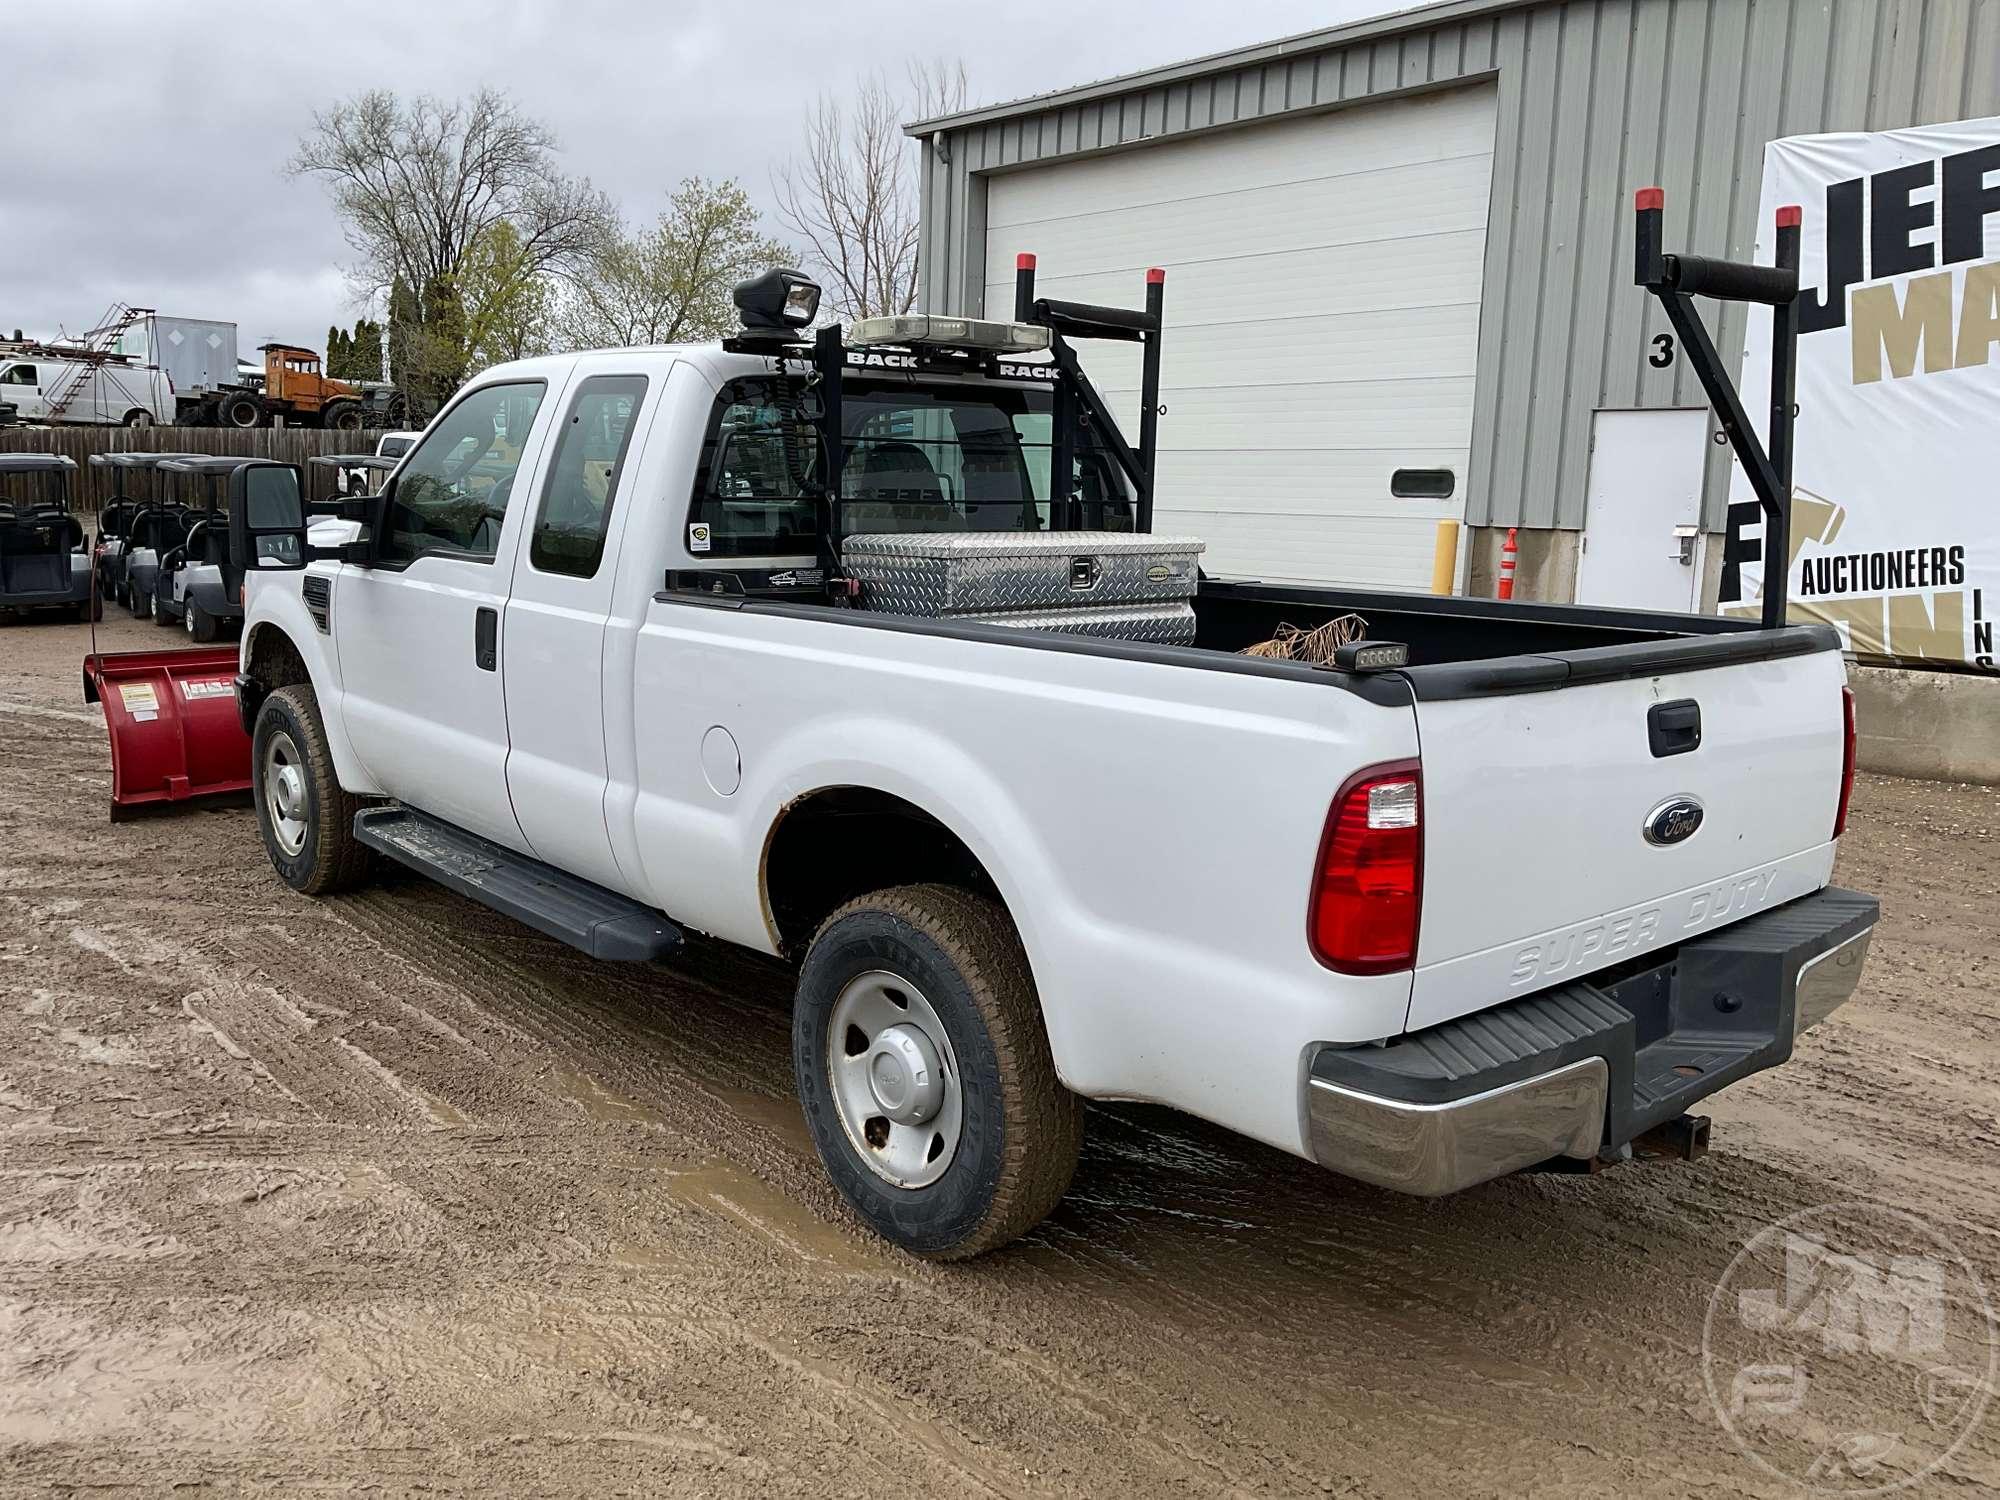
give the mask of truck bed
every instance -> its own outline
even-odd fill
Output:
[[[1368,639],[1406,644],[1410,666],[1403,674],[1422,699],[1517,691],[1613,677],[1771,659],[1839,647],[1838,635],[1830,627],[1810,625],[1765,632],[1755,622],[1726,617],[1243,582],[1204,581],[1195,601],[1200,649],[1233,653],[1272,637],[1282,623],[1311,628],[1345,613],[1356,613],[1368,622]]]

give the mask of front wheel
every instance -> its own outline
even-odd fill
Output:
[[[369,851],[353,837],[353,820],[363,803],[338,784],[313,689],[300,683],[275,690],[263,701],[255,721],[252,750],[254,796],[260,831],[272,865],[289,886],[309,896],[326,894],[363,883],[369,868]]]
[[[166,602],[167,583],[163,580],[157,583],[149,596],[148,607],[151,620],[156,627],[170,627],[174,622]]]
[[[1064,1195],[1076,1167],[1082,1135],[1082,1104],[1057,1079],[1026,955],[1005,911],[989,899],[952,887],[921,885],[882,890],[850,903],[831,915],[813,940],[799,977],[793,1020],[794,1062],[802,1108],[829,1176],[848,1204],[876,1232],[920,1257],[959,1260],[1008,1243],[1038,1224]]]

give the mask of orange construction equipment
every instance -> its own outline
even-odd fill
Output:
[[[1510,601],[1513,596],[1518,549],[1517,544],[1517,528],[1509,526],[1502,549],[1497,590],[1497,598]]]

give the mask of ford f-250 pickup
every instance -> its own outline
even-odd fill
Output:
[[[1128,449],[1075,357],[1071,338],[1129,338],[1143,349],[1145,411],[1157,412],[1160,283],[1144,313],[1037,300],[1026,267],[1015,323],[913,318],[808,333],[814,290],[787,272],[739,288],[746,331],[718,345],[565,354],[490,368],[457,394],[375,497],[308,527],[293,469],[252,466],[236,478],[235,541],[249,580],[237,697],[253,741],[257,818],[275,870],[309,895],[351,887],[387,856],[608,961],[667,958],[690,931],[796,961],[795,1066],[802,1108],[832,1181],[868,1226],[920,1256],[966,1257],[1024,1234],[1060,1200],[1077,1161],[1085,1100],[1159,1101],[1374,1184],[1437,1195],[1526,1168],[1587,1168],[1698,1141],[1690,1104],[1791,1054],[1796,1034],[1852,994],[1877,914],[1873,899],[1829,887],[1853,767],[1840,641],[1829,628],[1200,579],[1188,641],[1165,643],[882,610],[843,565],[844,537],[1070,532],[1080,586],[1104,537],[1150,529],[1154,420]],[[1250,645],[1353,614],[1367,632],[1323,664],[1241,654]]]

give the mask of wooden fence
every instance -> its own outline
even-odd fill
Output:
[[[76,426],[0,428],[0,452],[48,452],[68,455],[79,465],[71,487],[71,505],[76,511],[94,513],[111,495],[116,471],[89,465],[89,455],[123,451],[164,452],[258,457],[302,465],[311,455],[372,452],[379,434],[300,428],[238,430],[155,426],[141,429],[80,425]]]

